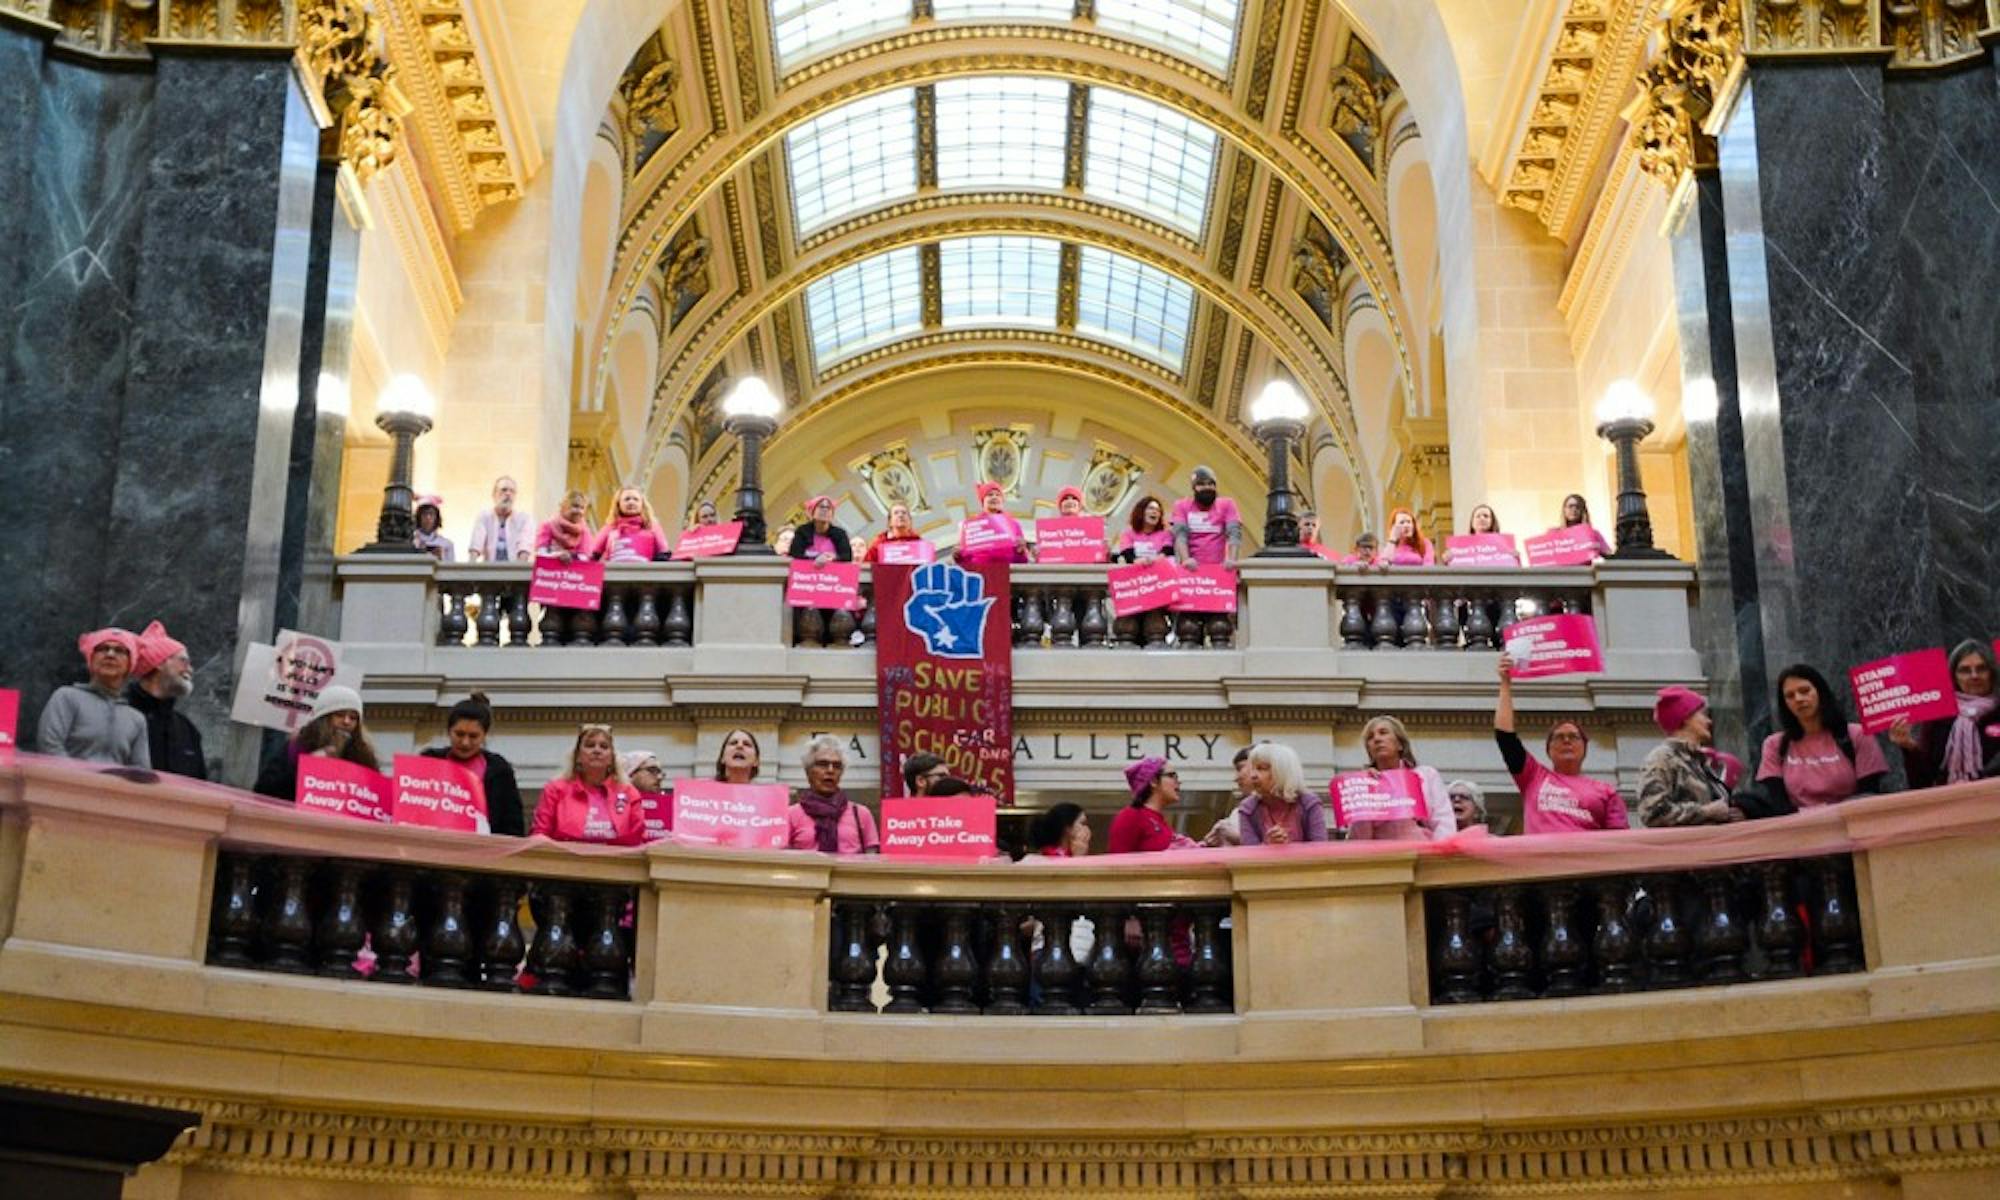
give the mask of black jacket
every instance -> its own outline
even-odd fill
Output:
[[[125,695],[126,702],[144,717],[147,725],[152,769],[202,780],[208,779],[206,760],[199,731],[189,719],[177,711],[175,699],[156,699],[135,680],[127,684]]]
[[[815,534],[813,524],[809,521],[795,528],[789,555],[792,559],[804,560],[812,558],[811,548]],[[835,561],[850,562],[854,557],[851,542],[847,531],[836,525],[829,525],[826,535],[833,543]]]
[[[484,752],[486,763],[483,783],[490,830],[493,834],[520,837],[526,834],[522,802],[514,769],[505,758],[489,749]],[[443,748],[430,748],[421,751],[422,756],[439,759],[448,759],[448,751]]]

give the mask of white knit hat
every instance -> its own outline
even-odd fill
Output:
[[[315,720],[332,713],[351,711],[360,716],[364,716],[364,707],[360,696],[354,688],[335,684],[322,689],[314,701],[310,719]]]

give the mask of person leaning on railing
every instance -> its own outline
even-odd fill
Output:
[[[580,491],[572,490],[566,494],[556,514],[540,526],[535,541],[535,553],[565,560],[587,560],[593,536],[588,517],[588,498]]]
[[[1719,824],[1745,819],[1745,809],[1733,804],[1721,757],[1711,748],[1713,721],[1704,698],[1686,687],[1670,686],[1659,690],[1654,709],[1655,722],[1667,737],[1663,743],[1650,752],[1642,765],[1639,792],[1639,816],[1646,827]]]
[[[1179,774],[1169,768],[1164,757],[1151,756],[1128,765],[1124,772],[1131,800],[1112,820],[1107,840],[1107,853],[1154,852],[1195,847],[1198,843],[1174,830],[1163,815],[1165,809],[1180,800]]]
[[[126,699],[123,691],[139,657],[139,639],[123,628],[106,628],[82,635],[77,642],[90,676],[88,682],[71,684],[57,690],[45,705],[38,724],[37,745],[41,753],[92,762],[138,768],[152,767],[147,721]]]
[[[1248,794],[1236,808],[1239,843],[1244,846],[1280,845],[1329,841],[1323,798],[1305,788],[1303,767],[1296,752],[1287,746],[1262,741],[1251,747],[1247,761]]]
[[[1523,831],[1528,834],[1579,832],[1629,828],[1625,803],[1614,785],[1584,776],[1582,771],[1589,744],[1586,728],[1574,718],[1559,718],[1544,739],[1551,766],[1545,767],[1527,751],[1516,731],[1511,672],[1514,660],[1503,652],[1499,661],[1499,690],[1494,719],[1495,737],[1504,762],[1522,797]]]
[[[1147,495],[1141,497],[1131,510],[1128,528],[1121,532],[1114,549],[1113,557],[1122,563],[1149,562],[1172,551],[1175,535],[1165,520],[1165,509],[1158,497]]]
[[[1030,828],[1031,852],[1024,856],[1023,861],[1034,859],[1083,857],[1088,856],[1092,833],[1085,810],[1080,805],[1070,802],[1061,802],[1037,815]]]
[[[1888,766],[1877,739],[1847,719],[1845,711],[1822,674],[1805,663],[1787,667],[1778,677],[1776,712],[1781,729],[1764,739],[1756,779],[1763,791],[1767,815],[1782,815],[1800,809],[1819,807],[1862,794],[1882,792]]]
[[[1025,533],[1017,519],[1005,511],[1005,491],[999,483],[983,481],[976,485],[976,494],[980,509],[977,519],[983,519],[1010,532],[1010,541],[998,541],[970,550],[962,545],[956,549],[955,556],[959,565],[972,566],[996,563],[1025,563],[1033,560]]]
[[[1594,527],[1584,498],[1579,494],[1570,494],[1563,500],[1560,512],[1560,524],[1547,532],[1555,533],[1581,526],[1586,529],[1595,542],[1600,556],[1609,556],[1612,552],[1612,548],[1601,532]]]
[[[587,557],[609,563],[623,564],[642,563],[670,557],[671,545],[658,522],[648,499],[638,488],[623,488],[617,492],[604,524],[590,542]]]
[[[471,772],[482,781],[490,830],[493,834],[518,837],[526,834],[523,807],[515,772],[508,760],[487,747],[492,721],[492,712],[486,695],[476,692],[453,706],[447,717],[448,745],[423,749],[421,755],[445,760]]]
[[[1890,739],[1903,751],[1906,774],[1912,787],[1926,787],[2000,776],[2000,720],[1996,720],[1996,709],[2000,709],[2000,696],[1996,696],[1996,666],[1992,650],[1983,642],[1968,639],[1954,648],[1949,658],[1959,714],[1914,726],[1900,718],[1889,730]]]
[[[1175,554],[1184,568],[1206,565],[1236,566],[1244,528],[1238,507],[1233,498],[1220,496],[1217,475],[1208,466],[1195,466],[1190,477],[1191,495],[1175,502],[1169,520],[1173,532]]]
[[[1347,836],[1351,840],[1444,840],[1457,834],[1457,821],[1444,782],[1435,768],[1419,765],[1406,728],[1398,718],[1384,715],[1371,719],[1362,729],[1362,745],[1372,771],[1378,772],[1399,769],[1415,770],[1422,788],[1426,810],[1424,818],[1374,821],[1358,820],[1349,824]]]
[[[884,547],[894,543],[920,541],[924,539],[914,526],[912,512],[906,504],[898,503],[890,505],[887,528],[871,540],[863,556],[863,561],[872,564],[881,562]]]
[[[1378,556],[1378,566],[1415,566],[1430,565],[1435,562],[1435,549],[1418,527],[1413,513],[1408,509],[1399,507],[1391,511],[1389,525],[1383,548]]]
[[[544,787],[534,813],[531,834],[556,841],[636,846],[644,841],[643,815],[637,792],[621,776],[611,727],[602,723],[581,725],[563,773]]]
[[[806,507],[807,520],[795,528],[787,553],[794,560],[812,561],[821,566],[831,562],[852,562],[854,557],[850,537],[845,529],[833,523],[834,506],[830,496],[818,495],[808,500]]]
[[[852,801],[839,786],[846,766],[846,754],[839,741],[827,734],[812,738],[801,757],[809,785],[797,793],[787,812],[790,849],[819,851],[844,855],[880,853],[880,842],[873,814],[866,807]]]
[[[380,761],[364,726],[364,704],[354,688],[333,684],[320,691],[311,709],[309,723],[264,763],[253,788],[258,793],[291,802],[296,800],[298,763],[302,757],[312,755],[343,760],[379,772]]]

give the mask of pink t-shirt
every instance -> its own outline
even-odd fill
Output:
[[[831,559],[836,556],[837,550],[834,542],[828,535],[815,533],[809,551],[809,556],[814,559],[825,557]]]
[[[1170,553],[1173,543],[1173,534],[1170,528],[1144,533],[1138,533],[1128,527],[1120,535],[1116,548],[1120,552],[1133,549],[1137,561],[1146,561]]]
[[[979,565],[991,563],[1014,563],[1026,561],[1019,547],[1025,536],[1019,521],[1007,513],[986,513],[982,512],[969,519],[967,524],[982,520],[988,524],[1006,530],[1009,535],[1005,541],[999,540],[971,549],[961,546],[957,558],[962,565]]]
[[[1192,497],[1184,497],[1176,501],[1170,515],[1169,526],[1175,528],[1185,526],[1188,531],[1188,551],[1195,562],[1204,565],[1218,565],[1224,563],[1228,544],[1229,525],[1240,524],[1240,514],[1234,500],[1228,497],[1218,496],[1211,507],[1205,510],[1197,507]]]
[[[1850,764],[1829,731],[1822,731],[1794,741],[1780,760],[1781,733],[1774,733],[1765,739],[1756,779],[1782,778],[1787,792],[1796,806],[1802,810],[1834,803],[1856,795],[1860,778],[1885,773],[1888,767],[1876,737],[1865,734],[1859,724],[1849,724],[1849,735],[1856,756]]]
[[[1430,565],[1434,563],[1435,552],[1433,548],[1427,544],[1421,554],[1413,545],[1406,543],[1398,543],[1378,557],[1378,561],[1389,565],[1404,566]]]
[[[1524,830],[1526,834],[1557,833],[1625,829],[1629,827],[1626,807],[1615,786],[1586,776],[1557,774],[1530,754],[1523,770],[1513,776],[1523,800]]]

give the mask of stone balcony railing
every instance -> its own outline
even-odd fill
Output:
[[[175,1169],[328,1176],[385,1188],[466,1185],[472,1159],[524,1176],[555,1170],[579,1193],[610,1193],[643,1153],[656,1179],[794,1178],[810,1170],[893,1183],[883,1172],[919,1170],[938,1195],[1007,1181],[929,1163],[975,1153],[964,1139],[1070,1137],[1083,1117],[1116,1156],[1171,1155],[1192,1190],[1228,1195],[1247,1181],[1357,1195],[1392,1178],[1406,1195],[1515,1196],[1524,1176],[1600,1193],[1648,1185],[1837,1179],[1990,1166],[2000,1111],[1962,1105],[2000,1091],[2000,928],[1987,915],[2000,899],[2000,783],[1872,798],[1758,825],[1412,846],[1361,844],[961,866],[654,846],[595,850],[342,821],[167,776],[144,783],[32,758],[0,774],[0,1079],[157,1100],[195,1097],[217,1127]],[[605,1133],[551,1166],[546,1130],[582,1124]],[[329,1109],[364,1114],[354,1142],[309,1136]],[[1019,1185],[1061,1192],[1064,1182],[1019,1163]],[[1095,926],[1081,962],[1067,932],[1081,915]],[[376,960],[372,974],[354,969],[363,934]],[[745,1168],[742,1152],[783,1160]],[[448,1130],[415,1118],[453,1113]]]
[[[1345,764],[1338,731],[1370,713],[1394,712],[1421,730],[1426,762],[1505,794],[1510,788],[1489,737],[1498,631],[1517,616],[1561,610],[1594,614],[1606,654],[1604,673],[1534,681],[1517,689],[1524,721],[1551,710],[1594,712],[1593,767],[1628,785],[1654,739],[1648,710],[1659,686],[1701,681],[1690,625],[1693,568],[1674,561],[1533,570],[1417,568],[1365,573],[1315,560],[1251,560],[1242,563],[1238,615],[1230,622],[1160,615],[1115,621],[1104,606],[1104,568],[1030,565],[1014,569],[1013,695],[1018,787],[1043,792],[1116,789],[1116,767],[1146,752],[1175,759],[1187,788],[1219,793],[1231,784],[1230,753],[1253,738],[1280,738],[1298,748],[1315,783]],[[796,750],[810,733],[833,732],[860,754],[848,786],[873,787],[868,754],[878,728],[872,609],[825,620],[784,607],[785,561],[743,558],[611,567],[599,613],[555,615],[527,603],[525,564],[441,566],[426,558],[357,556],[340,561],[340,639],[363,678],[371,728],[389,749],[436,740],[443,708],[475,689],[493,698],[502,746],[531,786],[555,773],[580,713],[619,726],[621,742],[657,751],[671,776],[701,769],[729,727],[747,724],[765,739],[767,774],[797,784]]]

